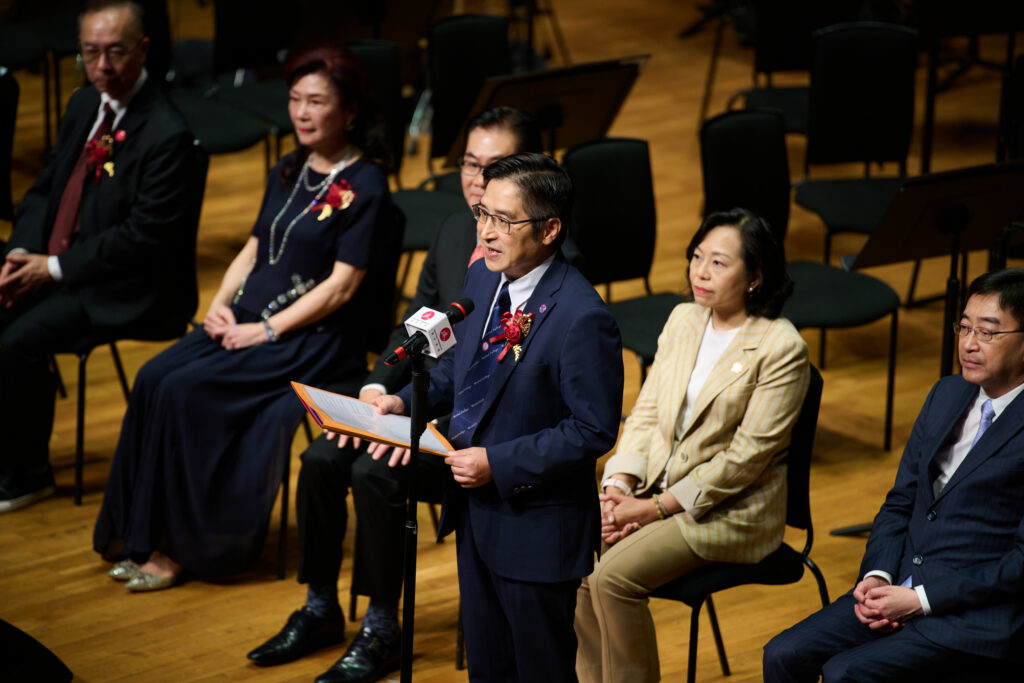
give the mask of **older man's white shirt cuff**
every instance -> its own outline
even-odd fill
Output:
[[[58,282],[62,281],[63,277],[61,267],[59,263],[59,258],[55,254],[47,257],[47,266],[52,279]]]

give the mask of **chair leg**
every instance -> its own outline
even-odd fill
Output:
[[[687,683],[695,683],[697,647],[697,643],[699,632],[699,614],[702,603],[692,608],[691,613],[690,633],[688,651],[688,660]]]
[[[66,388],[63,382],[61,373],[55,356],[51,355],[50,359],[52,372],[54,372],[57,384],[57,389],[60,396],[63,399],[67,398]]]
[[[827,607],[830,603],[827,586],[825,579],[820,569],[812,559],[805,556],[804,563],[810,570],[814,576],[818,585],[819,593],[822,603],[822,608]]]
[[[400,298],[404,296],[404,292],[411,266],[413,252],[409,251],[405,251],[401,256],[405,259],[405,262],[401,277],[398,284],[397,294]]]
[[[819,328],[819,349],[818,370],[825,370],[826,350],[825,352],[826,342],[826,328]]]
[[[712,631],[722,671],[724,676],[731,675],[717,619],[717,615],[713,604],[712,597],[709,595],[706,601],[709,618],[712,627]]]
[[[439,525],[439,519],[436,504],[434,503],[428,503],[428,508],[431,519],[433,530],[436,537],[438,535]],[[444,542],[444,538],[438,538],[436,542],[440,544]]]
[[[74,505],[82,505],[84,454],[84,424],[86,368],[89,352],[79,354],[76,425],[75,468]]]
[[[356,620],[357,594],[353,592],[350,592],[350,597],[348,619],[349,621],[354,623]]]
[[[111,355],[126,402],[129,400],[130,390],[115,341],[109,344]]]
[[[887,379],[886,400],[884,427],[884,450],[888,451],[891,447],[895,366],[897,347],[898,319],[898,308],[893,310],[891,323]]]
[[[909,306],[914,303],[914,296],[919,275],[921,263],[920,259],[915,260],[907,295],[905,305]]]

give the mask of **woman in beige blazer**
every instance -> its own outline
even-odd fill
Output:
[[[688,247],[689,279],[695,302],[678,305],[660,334],[657,355],[613,455],[606,463],[601,495],[603,552],[593,572],[580,586],[575,622],[578,639],[577,671],[581,681],[658,681],[660,674],[654,627],[647,605],[647,595],[659,586],[710,562],[757,562],[777,548],[783,539],[786,507],[786,475],[782,461],[809,382],[806,344],[791,324],[778,315],[793,286],[786,273],[784,251],[763,219],[739,209],[708,215]]]

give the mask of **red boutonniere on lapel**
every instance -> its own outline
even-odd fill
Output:
[[[530,330],[534,317],[533,313],[524,314],[519,310],[514,315],[508,312],[502,314],[501,324],[502,332],[491,338],[488,342],[495,343],[505,339],[505,346],[497,357],[496,361],[501,362],[510,348],[513,350],[515,361],[519,362],[522,351],[521,341],[526,337]]]
[[[326,197],[322,200],[316,202],[313,206],[313,210],[320,210],[319,221],[323,221],[330,217],[334,210],[343,210],[348,208],[356,198],[356,194],[351,188],[349,182],[345,179],[342,179],[330,185]]]
[[[102,136],[98,139],[90,140],[87,144],[87,149],[89,156],[89,162],[94,170],[94,176],[95,182],[99,182],[104,170],[110,178],[114,176],[114,164],[111,159],[115,142],[123,142],[127,136],[124,130],[118,130],[113,135],[107,134]]]

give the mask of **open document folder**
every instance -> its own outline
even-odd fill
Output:
[[[319,389],[293,381],[291,385],[298,397],[320,427],[329,431],[406,448],[410,448],[411,418],[392,414],[377,414],[374,405],[364,401]],[[432,423],[428,423],[427,428],[420,437],[419,451],[444,456],[454,449]]]

